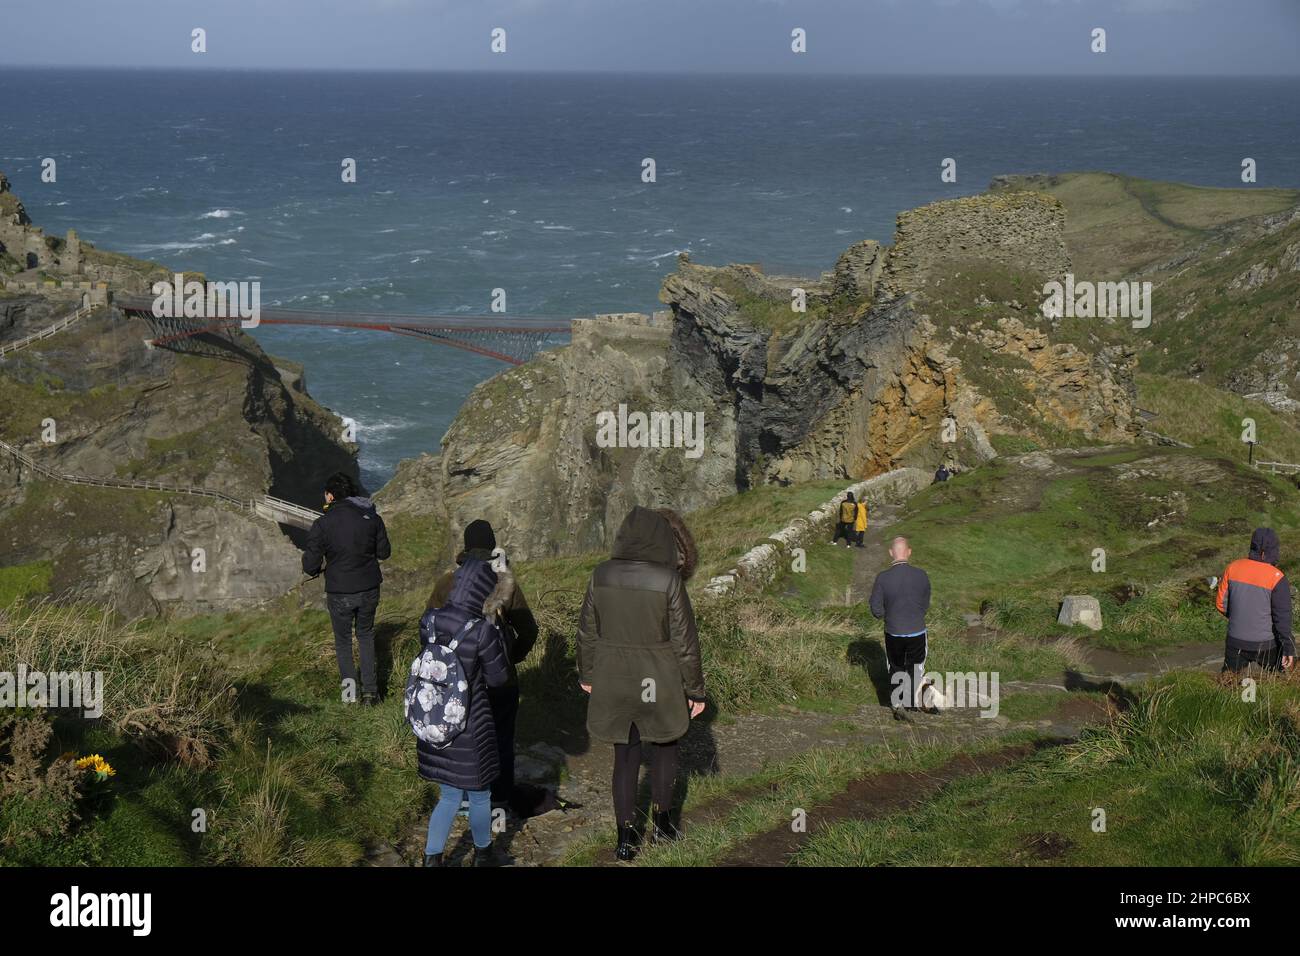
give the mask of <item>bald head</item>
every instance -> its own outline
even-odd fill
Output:
[[[907,538],[902,536],[897,536],[892,541],[889,550],[890,557],[894,561],[908,561],[912,552]]]

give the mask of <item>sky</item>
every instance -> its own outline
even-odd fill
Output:
[[[18,2],[0,10],[0,65],[171,67],[202,69],[343,69],[919,74],[1242,75],[1300,73],[1300,0],[61,0]],[[207,53],[191,51],[193,29],[206,30]],[[1090,51],[1094,28],[1106,30],[1106,53]],[[791,30],[805,30],[807,53],[792,52]],[[505,30],[505,53],[491,52],[491,32]]]

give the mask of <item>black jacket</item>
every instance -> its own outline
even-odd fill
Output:
[[[417,739],[417,761],[419,774],[426,779],[462,789],[486,790],[499,773],[499,761],[495,727],[487,688],[503,686],[509,674],[504,643],[498,627],[482,618],[483,604],[492,600],[498,584],[498,576],[486,562],[470,558],[455,572],[450,600],[444,607],[426,611],[420,623],[421,645],[434,642],[449,646],[452,640],[458,641],[454,649],[469,687],[466,726],[444,749]]]
[[[378,587],[383,578],[378,562],[391,556],[391,547],[384,523],[369,498],[350,497],[333,503],[327,511],[312,524],[302,559],[303,572],[314,576],[320,573],[323,560],[325,567],[325,591],[331,593],[357,593]]]
[[[870,600],[870,610],[875,618],[884,618],[886,633],[892,635],[915,634],[926,630],[925,615],[930,605],[931,587],[928,576],[924,571],[905,562],[897,562],[876,576]]]

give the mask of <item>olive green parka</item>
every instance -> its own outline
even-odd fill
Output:
[[[591,686],[586,728],[593,739],[608,743],[628,743],[631,724],[635,723],[642,740],[666,744],[685,735],[690,721],[687,700],[706,700],[701,657],[693,610],[678,568],[678,549],[669,521],[658,512],[637,506],[628,514],[617,535],[611,558],[594,568],[580,615],[577,646],[580,682]]]

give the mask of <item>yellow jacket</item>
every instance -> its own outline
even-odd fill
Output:
[[[858,532],[863,532],[867,530],[868,522],[868,512],[867,505],[863,502],[858,502],[857,505],[856,517],[854,530]]]

